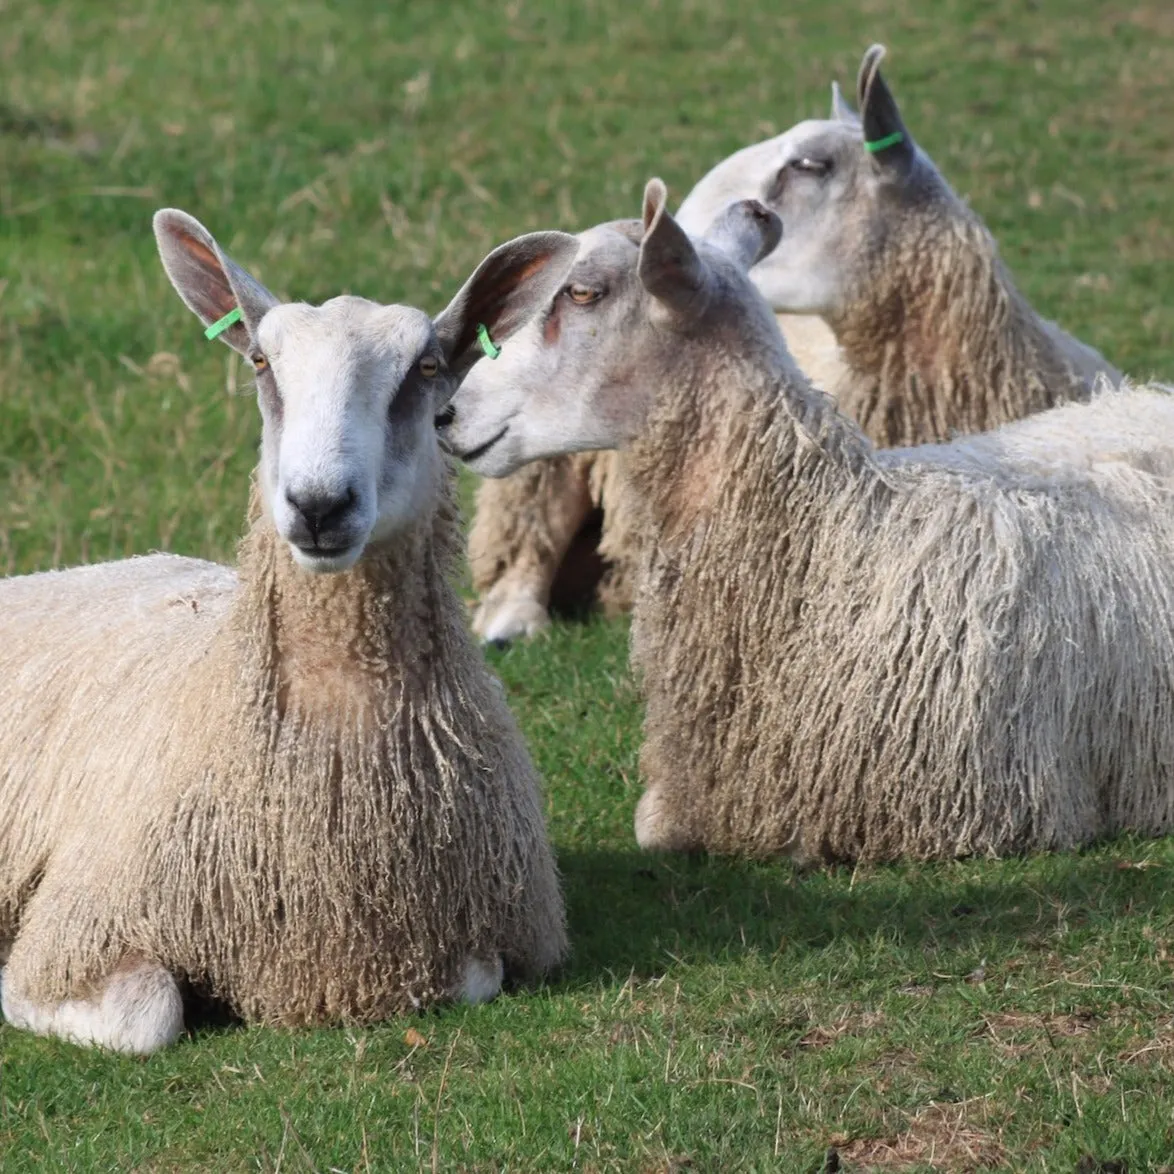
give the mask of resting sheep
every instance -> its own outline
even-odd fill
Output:
[[[878,68],[885,50],[876,45],[865,54],[858,77],[859,116],[833,91],[832,119],[805,121],[773,139],[741,150],[714,167],[687,196],[676,219],[688,233],[701,235],[722,208],[735,199],[756,198],[781,216],[785,231],[780,245],[752,269],[753,282],[778,314],[793,358],[814,383],[831,394],[877,446],[909,445],[986,429],[1070,399],[1084,398],[1101,372],[1115,382],[1121,377],[1100,355],[1036,314],[1015,287],[984,224],[953,190],[908,132]],[[583,454],[552,459],[480,488],[468,551],[479,602],[473,626],[485,640],[531,635],[547,623],[547,597],[563,556],[592,508],[603,510],[600,552],[612,561],[599,593],[607,613],[627,610],[639,547],[637,528],[621,513],[622,458]],[[864,145],[887,141],[893,145],[871,152]]]
[[[534,769],[501,692],[467,633],[462,606],[449,581],[462,536],[432,420],[475,358],[479,322],[503,340],[557,287],[574,251],[572,239],[553,232],[521,237],[490,254],[435,323],[419,310],[341,296],[318,306],[282,303],[232,261],[197,221],[167,209],[154,218],[163,266],[186,304],[255,366],[263,429],[257,484],[236,570],[192,559],[158,555],[0,581],[0,948],[4,1016],[17,1027],[130,1053],[148,1053],[174,1040],[184,1025],[180,982],[223,1000],[248,1020],[288,1024],[370,1021],[455,996],[476,1002],[496,995],[506,967],[541,975],[565,952],[564,913]]]
[[[1126,829],[1153,836],[1174,826],[1174,397],[1156,389],[1117,390],[953,443],[882,451],[799,372],[747,270],[779,239],[779,218],[753,200],[731,205],[695,246],[666,211],[663,184],[649,183],[642,222],[604,224],[583,234],[569,280],[599,291],[591,303],[560,301],[558,343],[544,343],[538,318],[517,334],[497,364],[479,364],[454,400],[445,440],[482,475],[503,476],[536,457],[608,446],[624,447],[633,506],[649,536],[633,620],[632,656],[647,702],[636,835],[643,847],[830,860],[954,857],[1073,846]]]

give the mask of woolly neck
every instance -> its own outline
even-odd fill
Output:
[[[239,552],[240,589],[229,626],[235,653],[252,659],[267,687],[274,689],[280,715],[291,705],[307,717],[383,711],[391,693],[423,691],[424,680],[447,658],[435,654],[435,644],[446,639],[461,608],[449,580],[459,536],[455,511],[448,498],[428,517],[365,552],[353,568],[336,574],[314,575],[299,567],[265,510],[257,509]]]
[[[877,444],[887,447],[948,440],[955,434],[980,432],[1088,393],[1083,380],[1014,285],[985,226],[960,205],[947,216],[927,218],[920,232],[882,251],[861,287],[868,295],[827,318],[853,374],[842,406]]]
[[[835,494],[849,480],[876,475],[871,443],[856,424],[841,413],[833,399],[814,387],[789,359],[780,364],[735,353],[708,350],[663,381],[642,434],[627,452],[626,463],[636,498],[643,501],[661,538],[686,532],[703,517],[728,530],[759,524],[769,515],[782,527],[798,499],[811,508],[811,481],[817,482],[824,493]],[[758,494],[762,501],[745,515],[737,503]]]

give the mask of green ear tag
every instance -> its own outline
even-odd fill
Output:
[[[486,327],[484,324],[478,324],[476,330],[477,336],[484,354],[491,359],[495,359],[499,357],[501,350],[492,340]]]
[[[870,142],[865,140],[864,147],[870,153],[876,153],[898,144],[904,141],[904,136],[902,132],[897,131],[881,139]]]
[[[240,307],[236,307],[221,318],[207,327],[204,332],[206,340],[214,340],[227,329],[241,320],[242,314]]]

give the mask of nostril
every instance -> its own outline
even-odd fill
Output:
[[[434,418],[434,423],[435,427],[440,428],[446,427],[452,424],[455,418],[455,407],[450,403],[443,408]]]
[[[329,530],[343,520],[358,499],[353,487],[348,486],[342,494],[338,495],[315,493],[298,493],[286,490],[286,500],[301,518],[316,541],[321,530]]]

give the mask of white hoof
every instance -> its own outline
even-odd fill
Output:
[[[0,990],[0,1006],[7,1021],[14,1026],[42,1035],[56,1036],[78,1044],[94,1046],[122,1053],[146,1055],[174,1042],[183,1029],[183,1008],[181,996],[174,978],[157,963],[138,962],[124,966],[109,977],[101,994],[91,999],[73,999],[54,1004],[42,1005],[24,997],[6,980]]]
[[[466,960],[459,989],[459,1000],[469,1004],[478,1004],[492,1001],[500,992],[502,986],[504,971],[501,955],[495,955],[492,960],[472,956]]]
[[[644,792],[637,804],[634,821],[637,844],[641,849],[649,851],[687,851],[697,847],[692,839],[673,825],[664,810],[664,805],[659,791],[650,789]]]
[[[547,628],[551,623],[548,611],[541,603],[529,596],[516,596],[504,599],[487,599],[478,607],[472,622],[474,633],[485,643],[504,644],[514,640],[531,638]]]

